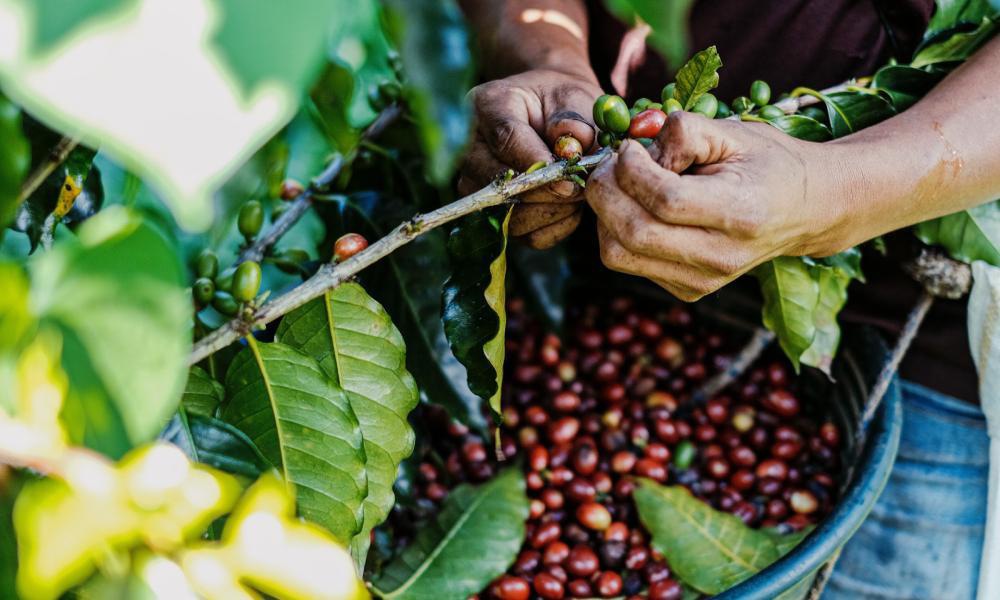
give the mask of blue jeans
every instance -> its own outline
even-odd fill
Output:
[[[975,598],[986,513],[989,442],[983,415],[980,408],[911,383],[903,383],[904,421],[899,453],[888,484],[870,515],[844,549],[823,596],[823,600],[892,599],[966,600]]]

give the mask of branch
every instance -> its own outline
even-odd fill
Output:
[[[19,205],[29,198],[52,173],[60,165],[67,159],[69,155],[79,144],[79,140],[68,137],[64,137],[53,147],[48,156],[25,180],[19,193],[16,204]]]
[[[289,208],[250,246],[241,252],[236,264],[248,261],[260,262],[266,253],[305,213],[311,205],[313,196],[327,190],[335,181],[345,166],[352,164],[357,154],[356,148],[346,156],[338,154],[298,197],[293,200]],[[399,105],[393,104],[382,111],[362,134],[359,143],[373,139],[385,131],[403,112]]]
[[[700,405],[736,381],[746,370],[769,346],[775,338],[775,334],[766,328],[759,327],[754,332],[750,340],[736,356],[728,368],[712,377],[693,393],[690,403],[694,405]]]
[[[499,180],[476,192],[426,214],[419,214],[399,226],[364,250],[343,263],[323,265],[315,275],[295,288],[259,308],[250,320],[233,319],[196,343],[188,362],[193,365],[248,334],[253,328],[265,325],[333,289],[369,266],[426,232],[483,209],[512,202],[516,196],[572,176],[576,167],[594,167],[610,155],[609,150],[597,154],[584,157],[574,165],[558,162],[531,173],[522,174],[508,181]]]

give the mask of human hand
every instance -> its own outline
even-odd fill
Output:
[[[848,197],[839,188],[850,176],[836,148],[797,140],[766,124],[710,120],[694,113],[674,112],[649,151],[636,142],[625,142],[618,153],[600,165],[589,179],[585,197],[597,215],[602,261],[611,269],[649,278],[682,300],[693,301],[720,288],[760,264],[779,255],[831,255],[851,245],[846,239]]]
[[[594,147],[596,130],[590,119],[593,102],[603,92],[592,78],[548,70],[533,70],[478,86],[470,92],[477,122],[474,142],[462,167],[458,187],[463,196],[486,186],[498,175],[510,169],[522,172],[538,161],[551,162],[553,158],[551,149],[558,136],[571,135],[580,141],[585,150]],[[510,233],[536,248],[550,248],[573,232],[580,222],[582,191],[573,182],[563,181],[523,195],[511,218]]]

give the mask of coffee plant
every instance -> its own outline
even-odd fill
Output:
[[[762,324],[776,335],[785,358],[769,353],[705,399],[698,392],[741,353],[729,338],[682,307],[649,306],[601,291],[562,304],[558,276],[539,287],[553,261],[534,263],[508,248],[508,222],[519,195],[564,179],[585,187],[587,174],[630,137],[650,146],[672,111],[766,123],[794,137],[819,142],[841,137],[903,112],[995,34],[1000,8],[995,2],[942,0],[913,59],[828,90],[797,88],[779,96],[762,80],[729,103],[713,95],[724,60],[712,46],[691,56],[656,99],[595,98],[593,117],[601,132],[592,153],[568,135],[555,142],[552,162],[503,173],[478,193],[455,199],[452,178],[470,133],[471,114],[465,98],[475,78],[469,36],[454,0],[305,0],[290,5],[259,0],[2,0],[0,15],[0,597],[301,598],[437,598],[690,597],[720,593],[778,560],[835,507],[843,476],[841,431],[819,404],[807,402],[795,375],[803,364],[829,372],[841,338],[837,319],[852,280],[863,280],[858,247],[829,258],[780,257],[754,270],[764,295]],[[1000,207],[996,202],[915,226],[915,236],[960,261],[1000,264]],[[681,43],[687,2],[607,1],[617,17],[651,24],[653,45],[678,66],[689,51]]]

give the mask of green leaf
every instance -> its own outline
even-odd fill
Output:
[[[924,36],[924,42],[932,42],[943,34],[947,35],[954,30],[964,28],[973,28],[980,24],[984,17],[995,15],[1000,9],[1000,4],[994,0],[992,8],[988,0],[935,0],[936,9],[929,23]]]
[[[694,496],[683,486],[662,486],[643,478],[634,493],[634,499],[640,519],[652,536],[652,546],[662,553],[680,579],[705,594],[718,594],[761,571],[780,557],[778,550],[768,535],[747,526],[738,518],[728,513],[715,510]]]
[[[960,61],[966,59],[994,36],[998,28],[997,20],[985,17],[973,31],[958,31],[948,37],[925,46],[920,49],[914,57],[911,66],[919,68],[925,66],[945,62]]]
[[[482,400],[468,389],[464,381],[464,368],[451,351],[441,318],[441,289],[451,271],[447,250],[447,235],[441,228],[423,234],[362,274],[362,281],[367,291],[383,305],[407,342],[407,368],[417,381],[420,391],[431,402],[444,406],[451,416],[484,435],[488,434],[486,420],[482,413]],[[342,222],[332,228],[343,232],[358,231],[376,240],[418,211],[416,206],[378,194],[357,194],[338,203]]]
[[[389,29],[402,57],[406,77],[405,92],[407,102],[417,120],[423,145],[428,156],[427,170],[429,178],[438,185],[443,186],[449,182],[470,136],[472,115],[466,95],[473,82],[473,68],[468,36],[462,15],[454,0],[437,0],[430,2],[415,2],[411,0],[385,0]]]
[[[718,71],[722,66],[722,61],[715,45],[696,53],[677,73],[675,96],[681,103],[686,111],[692,109],[700,97],[718,85],[719,81]]]
[[[21,129],[21,114],[20,109],[0,94],[0,138],[3,142],[0,146],[0,235],[13,216],[20,190],[30,162],[30,147]]]
[[[218,407],[223,401],[225,392],[224,387],[199,367],[191,367],[182,399],[182,405],[189,415],[202,415],[208,417],[214,416]]]
[[[398,466],[413,450],[414,435],[406,417],[418,402],[416,385],[405,367],[406,350],[404,341],[384,309],[357,284],[347,283],[285,316],[275,337],[282,343],[297,349],[315,359],[329,378],[343,389],[359,422],[367,461],[368,493],[364,503],[363,526],[357,536],[358,544],[367,549],[369,532],[387,517],[394,501],[392,488]],[[363,553],[355,553],[360,560]]]
[[[504,334],[506,326],[506,292],[505,287],[507,231],[512,208],[506,207],[499,210],[481,212],[468,217],[454,229],[448,241],[448,251],[452,261],[453,274],[444,285],[442,297],[442,318],[445,332],[455,356],[466,367],[468,384],[471,390],[489,403],[496,414],[501,414],[500,397],[504,355]]]
[[[790,533],[783,533],[776,528],[763,528],[759,530],[768,536],[775,545],[778,551],[780,556],[784,556],[793,549],[815,529],[815,525],[809,525],[798,531]]]
[[[525,521],[528,516],[528,502],[520,467],[510,467],[490,481],[478,487],[463,485],[451,492],[442,509],[433,520],[420,528],[412,544],[390,563],[374,581],[374,593],[387,600],[437,600],[443,598],[465,598],[479,592],[509,567],[517,557],[525,535]]]
[[[670,68],[678,68],[689,51],[689,15],[694,0],[670,0],[663,2],[650,2],[646,0],[604,0],[608,10],[628,26],[633,26],[638,16],[653,29],[648,40],[665,59]]]
[[[814,263],[838,268],[844,272],[850,278],[865,282],[865,279],[861,267],[862,254],[860,248],[856,247],[852,247],[842,252],[826,257],[815,259],[809,259]]]
[[[809,266],[798,257],[779,257],[754,269],[753,274],[758,278],[764,299],[763,314],[763,324],[778,336],[779,343],[797,370],[801,355],[811,346],[816,335],[812,316],[819,299],[819,286],[810,273]]]
[[[291,11],[285,4],[264,0],[185,0],[185,5],[129,0],[86,0],[69,7],[55,0],[11,0],[0,14],[0,30],[21,32],[22,36],[0,59],[0,75],[11,98],[52,128],[80,138],[91,146],[101,145],[160,189],[184,227],[203,230],[213,218],[210,196],[250,155],[292,118],[324,55],[324,46],[333,18],[350,13],[355,4],[347,0],[300,0]],[[87,89],[85,96],[67,91]]]
[[[932,71],[901,65],[892,65],[881,68],[875,75],[872,82],[872,87],[888,95],[897,111],[901,111],[913,105],[936,85],[943,77],[945,73],[941,71]]]
[[[895,114],[894,108],[880,95],[872,92],[838,92],[829,94],[809,92],[824,101],[828,112],[831,132],[834,138],[842,137],[886,119]]]
[[[0,492],[0,597],[7,598],[17,598],[15,579],[17,567],[17,547],[13,527],[12,515],[14,498],[11,489],[5,489]]]
[[[195,414],[189,414],[183,411],[173,417],[160,437],[177,446],[192,460],[230,473],[254,479],[273,467],[246,434],[227,422],[212,417]]]
[[[333,72],[340,70],[331,78],[324,76],[313,90],[313,98],[325,118],[333,117],[332,121],[328,120],[328,125],[333,126],[342,116],[357,129],[374,119],[375,113],[369,103],[368,93],[371,88],[388,79],[394,78],[394,73],[388,62],[389,43],[382,28],[380,3],[376,0],[356,0],[351,2],[350,9],[339,13],[333,23],[328,42],[328,52]],[[345,76],[345,70],[354,75],[349,82]],[[324,86],[332,83],[336,89]],[[339,137],[343,132],[332,132]],[[342,153],[345,149],[338,144]]]
[[[821,142],[832,139],[832,135],[829,129],[825,125],[814,119],[804,115],[793,114],[767,120],[768,123],[777,128],[794,137],[808,141]]]
[[[223,418],[248,435],[268,461],[282,472],[284,479],[294,484],[301,514],[306,518],[325,527],[344,545],[361,529],[363,521],[363,502],[368,493],[361,429],[345,393],[327,375],[315,360],[295,349],[280,343],[261,344],[251,340],[250,345],[234,359],[227,372],[226,385],[228,401],[223,411]]]
[[[156,230],[140,221],[134,214],[120,208],[104,211],[80,227],[78,238],[61,243],[29,264],[32,283],[31,303],[34,314],[39,315],[43,325],[58,328],[63,338],[62,365],[69,378],[70,386],[63,417],[73,440],[117,458],[134,445],[153,439],[176,407],[185,381],[190,340],[190,300],[183,286],[183,270],[171,245]]]
[[[816,278],[819,291],[818,301],[812,313],[812,319],[815,330],[813,341],[800,357],[802,363],[818,368],[831,377],[832,364],[840,341],[840,328],[836,318],[847,301],[847,289],[851,279],[845,271],[839,268],[818,265],[810,269],[811,275]]]
[[[996,266],[1000,266],[1000,201],[993,201],[972,209],[956,213],[918,224],[914,229],[918,238],[925,243],[944,247],[952,258],[968,263],[978,260],[982,260]]]

